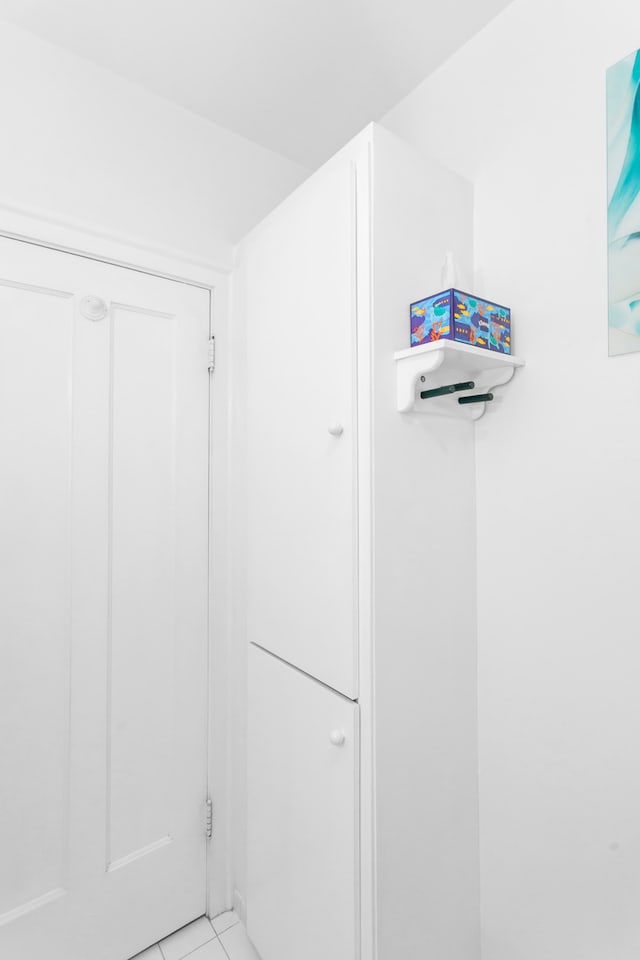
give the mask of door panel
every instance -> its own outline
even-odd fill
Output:
[[[0,648],[3,652],[0,674],[0,724],[1,738],[0,845],[3,861],[15,864],[15,871],[0,870],[0,921],[27,909],[32,902],[57,897],[67,881],[66,792],[68,777],[70,621],[70,484],[72,419],[69,387],[74,303],[66,292],[35,286],[15,286],[0,282],[0,448],[3,466],[0,472],[0,569]]]
[[[41,954],[55,960],[123,960],[205,911],[206,686],[208,595],[208,382],[206,349],[209,327],[208,293],[189,286],[22,243],[0,239],[0,436],[5,466],[0,476],[0,552],[2,599],[0,604],[1,764],[5,785],[0,798],[0,956],[29,960]],[[109,302],[108,316],[96,322],[81,315],[80,300],[90,293]]]
[[[355,229],[354,198],[355,174],[349,160],[340,155],[292,195],[246,240],[241,255],[247,326],[248,548],[247,618],[250,639],[351,698],[357,698],[357,570],[355,351]],[[342,434],[329,433],[338,424]]]
[[[167,830],[171,790],[166,790],[167,770],[171,768],[172,712],[166,709],[165,696],[170,687],[174,655],[173,640],[175,629],[175,424],[174,419],[176,318],[116,306],[112,316],[111,412],[110,567],[108,674],[108,840],[107,861],[111,870],[156,844],[172,842]],[[140,391],[139,370],[146,366],[145,389]],[[140,680],[143,676],[148,689],[143,699],[140,695]],[[153,804],[144,801],[153,796]]]
[[[249,715],[248,860],[247,930],[263,960],[353,960],[357,955],[359,916],[358,889],[358,706],[268,653],[252,645],[249,649],[250,709]],[[344,733],[344,744],[335,745],[330,738],[333,731]]]

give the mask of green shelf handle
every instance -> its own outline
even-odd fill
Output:
[[[487,402],[492,401],[494,397],[493,393],[488,393],[484,394],[480,394],[472,396],[458,398],[458,404],[469,404],[483,402]]]
[[[421,391],[420,395],[421,399],[425,399],[430,398],[447,395],[459,391],[473,389],[475,384],[472,380],[467,382],[461,382],[424,391]]]

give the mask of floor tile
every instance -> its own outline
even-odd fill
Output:
[[[221,914],[211,920],[211,922],[217,934],[219,935],[234,925],[239,922],[239,916],[233,911],[228,911]]]
[[[138,954],[130,960],[162,960],[162,955],[158,946],[159,945],[155,945]]]
[[[226,931],[220,936],[220,940],[230,960],[259,960],[258,955],[250,941],[242,925],[236,924]]]
[[[215,938],[216,934],[210,923],[206,917],[202,917],[172,934],[160,942],[160,946],[164,960],[180,960],[207,942]]]
[[[187,960],[228,960],[227,956],[218,939],[216,939],[205,944],[188,955]]]

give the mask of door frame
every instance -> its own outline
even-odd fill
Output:
[[[210,378],[209,401],[209,568],[207,770],[208,795],[213,801],[213,835],[206,848],[206,914],[211,917],[232,907],[230,856],[231,757],[229,749],[231,725],[228,676],[231,638],[230,591],[230,535],[227,505],[229,492],[231,386],[230,363],[230,274],[233,267],[231,246],[214,250],[215,263],[195,259],[176,251],[156,248],[131,240],[113,236],[30,212],[26,213],[0,204],[0,237],[44,247],[205,289],[209,292],[209,331],[216,339],[216,367]],[[205,829],[205,809],[203,796],[203,838]],[[206,361],[206,349],[203,345],[203,365]]]

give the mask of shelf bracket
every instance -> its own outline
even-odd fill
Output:
[[[407,375],[397,380],[397,408],[399,412],[408,412],[413,409],[416,395],[416,388],[419,377],[432,373],[442,365],[445,357],[444,352],[439,351],[429,354],[419,353],[414,357],[409,357],[404,360]]]
[[[493,400],[493,390],[498,387],[502,386],[509,382],[514,377],[516,367],[510,367],[503,370],[493,372],[490,379],[491,384],[488,388],[487,392]],[[486,400],[478,410],[478,414],[472,419],[478,420],[486,413],[487,405]]]

